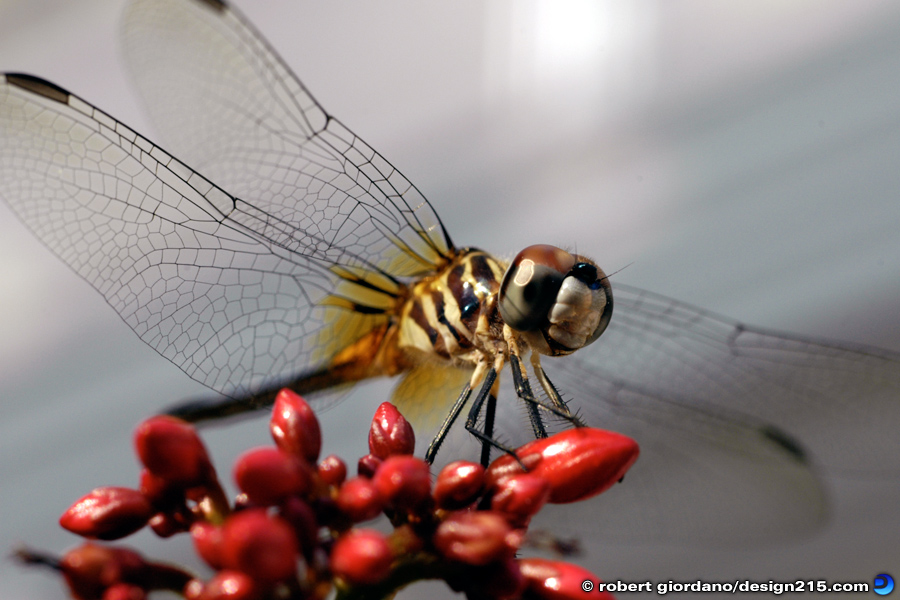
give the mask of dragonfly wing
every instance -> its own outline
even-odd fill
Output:
[[[292,225],[360,257],[391,275],[402,277],[428,273],[453,247],[440,219],[422,194],[378,153],[326,113],[266,41],[232,8],[214,0],[136,0],[129,5],[124,22],[125,56],[151,119],[168,148],[232,194]]]
[[[433,439],[424,434],[436,431],[450,411],[461,392],[472,376],[472,369],[462,369],[449,365],[426,362],[411,369],[403,374],[392,395],[391,401],[412,425],[422,443],[427,444]]]
[[[377,286],[352,286],[339,273],[366,273],[383,288],[390,288],[390,279],[376,273],[361,259],[234,197],[136,133],[83,100],[43,80],[24,75],[4,75],[0,81],[0,196],[47,246],[95,288],[144,341],[197,380],[223,393],[242,394],[264,381],[286,377],[314,360],[321,348],[355,326],[363,329],[386,315],[342,310],[329,301],[337,290],[364,290],[374,304]]]

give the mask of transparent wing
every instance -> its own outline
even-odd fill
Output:
[[[282,60],[239,13],[216,0],[136,0],[129,5],[124,18],[124,53],[148,112],[167,148],[233,195],[299,229],[349,251],[394,276],[413,276],[429,271],[453,246],[437,215],[422,194],[386,160],[324,111]]]
[[[94,287],[145,342],[197,380],[223,393],[244,394],[265,380],[278,380],[323,360],[345,339],[387,317],[378,310],[389,306],[397,282],[370,263],[336,245],[333,232],[304,230],[229,194],[125,126],[79,98],[47,82],[25,75],[4,75],[0,81],[0,196],[42,241]],[[363,312],[346,309],[361,303],[369,308]]]
[[[609,328],[596,343],[570,356],[541,361],[552,381],[589,425],[628,434],[639,442],[642,454],[621,484],[589,502],[545,508],[536,518],[535,527],[587,541],[661,541],[742,547],[803,538],[821,527],[829,515],[827,482],[833,476],[875,478],[896,477],[900,470],[900,356],[881,350],[820,342],[751,328],[656,294],[618,284],[614,287],[615,311]],[[531,439],[527,417],[505,372],[498,412],[499,438],[516,446]],[[446,459],[458,458],[462,451],[475,458],[478,448],[457,426]]]

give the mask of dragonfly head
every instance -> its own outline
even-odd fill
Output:
[[[609,323],[613,307],[612,291],[607,276],[592,260],[549,245],[534,245],[526,248],[517,255],[506,270],[500,287],[498,304],[500,314],[506,324],[523,335],[534,350],[542,354],[553,356],[569,354],[591,343],[601,335]]]

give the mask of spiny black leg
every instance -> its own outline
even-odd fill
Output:
[[[492,391],[488,396],[485,411],[484,427],[483,432],[488,438],[493,439],[497,399],[495,394]],[[490,457],[491,445],[485,442],[482,442],[481,464],[486,467],[490,462]]]
[[[554,384],[549,379],[544,370],[538,365],[534,365],[535,370],[538,377],[543,379],[542,386],[555,406],[567,412],[570,412],[568,406],[562,398]]]
[[[517,355],[511,355],[509,360],[516,392],[518,397],[523,399],[527,408],[535,438],[546,438],[548,435],[542,419],[538,409],[537,403],[531,389],[529,381],[523,375],[521,369],[521,364]]]
[[[439,430],[434,437],[425,455],[425,460],[428,464],[432,464],[440,447],[448,434],[449,430],[456,421],[462,409],[467,402],[471,394],[471,388],[468,382],[445,419]]]
[[[517,458],[513,449],[503,445],[477,428],[477,420],[483,406],[490,393],[497,375],[496,369],[492,367],[485,376],[485,379],[470,409],[466,422],[465,427],[467,431],[487,445],[498,449]],[[484,461],[484,451],[482,455],[483,467],[488,465]]]
[[[521,366],[516,355],[510,355],[511,368],[518,396],[530,407],[547,411],[579,427],[585,425],[580,419],[571,413],[566,405],[562,400],[555,388],[551,387],[553,393],[548,392],[544,382],[549,383],[539,364],[534,364],[540,383],[552,400],[552,405],[546,403],[535,398],[527,381],[521,371]],[[536,437],[548,437],[545,431],[543,435],[538,435],[536,431]]]
[[[572,413],[556,388],[549,379],[546,373],[538,362],[533,362],[533,368],[536,376],[545,392],[559,412],[554,414],[561,414],[561,416],[577,427],[585,427],[586,425],[578,416]]]

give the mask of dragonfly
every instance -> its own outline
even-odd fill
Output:
[[[94,287],[146,344],[239,409],[263,404],[274,389],[291,384],[326,404],[356,382],[378,376],[399,376],[394,398],[404,413],[429,431],[447,434],[436,458],[451,460],[482,451],[459,422],[444,433],[442,418],[463,406],[473,388],[480,397],[497,397],[491,440],[510,448],[535,436],[534,414],[550,429],[580,423],[626,433],[641,444],[641,456],[622,485],[588,502],[546,512],[552,530],[626,541],[657,540],[741,545],[801,538],[820,528],[828,518],[827,479],[831,474],[895,478],[900,470],[900,355],[881,349],[820,341],[752,327],[610,279],[589,259],[544,246],[530,247],[510,262],[475,249],[456,248],[433,206],[392,164],[322,108],[274,49],[235,8],[219,0],[135,0],[129,4],[124,21],[126,58],[151,119],[166,143],[157,145],[80,97],[35,76],[7,73],[0,83],[0,197],[53,252]],[[537,313],[500,305],[500,288],[517,285],[523,267],[544,270],[548,255],[557,267],[550,301],[541,294]],[[549,335],[552,307],[568,279],[576,320],[563,315],[556,321],[575,330]]]

